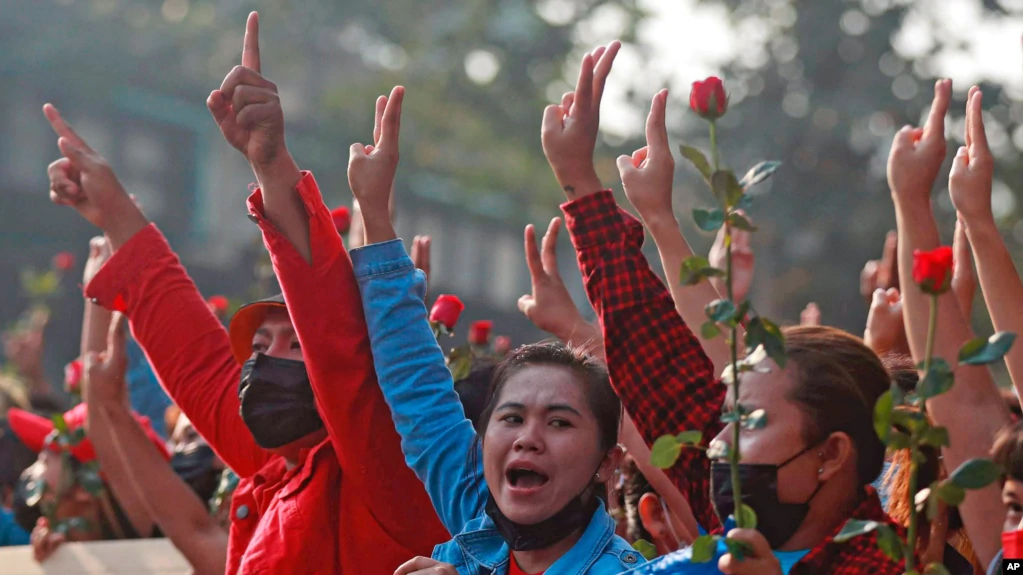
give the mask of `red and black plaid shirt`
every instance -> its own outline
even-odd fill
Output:
[[[562,205],[590,302],[595,309],[603,331],[608,369],[615,389],[648,445],[662,435],[676,434],[684,430],[700,430],[707,442],[721,431],[720,413],[727,389],[718,382],[714,367],[697,339],[678,314],[669,291],[651,269],[641,250],[645,230],[640,222],[618,206],[611,191],[603,191]],[[839,525],[793,568],[792,574],[902,574],[902,568],[882,554],[872,533],[839,545],[831,539],[843,526]],[[700,450],[683,450],[678,462],[666,473],[687,499],[698,522],[712,533],[721,527],[710,500],[710,462]],[[867,486],[863,501],[850,517],[893,524],[885,512],[875,491]]]

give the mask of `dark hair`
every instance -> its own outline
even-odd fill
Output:
[[[490,401],[491,381],[498,364],[490,359],[474,359],[472,368],[468,376],[455,382],[454,387],[462,404],[465,417],[471,421],[478,434],[481,432],[481,416]]]
[[[784,331],[786,353],[798,380],[789,394],[791,400],[801,405],[810,422],[802,432],[808,444],[820,442],[833,432],[844,432],[851,438],[856,448],[858,479],[861,485],[868,485],[879,475],[883,465],[886,448],[877,436],[873,426],[874,406],[879,397],[889,390],[892,380],[888,370],[875,353],[858,338],[836,328],[815,326],[786,327]]]
[[[652,541],[652,537],[643,524],[640,512],[640,500],[647,493],[657,494],[632,457],[627,457],[622,464],[622,474],[624,478],[624,483],[622,491],[624,495],[624,507],[626,516],[627,534],[631,543],[641,539]]]
[[[1002,471],[1002,483],[1006,480],[1023,481],[1023,420],[1004,428],[996,435],[992,449],[992,458]]]
[[[480,415],[479,435],[485,435],[493,410],[505,384],[513,375],[530,366],[547,365],[566,367],[574,371],[583,381],[585,394],[590,408],[596,418],[599,430],[601,450],[608,451],[617,444],[622,415],[621,403],[610,383],[609,375],[603,361],[580,350],[571,348],[559,342],[550,341],[524,345],[513,351],[497,366],[492,378],[487,406]]]
[[[5,418],[0,425],[0,491],[4,488],[15,490],[18,484],[19,478],[23,471],[33,464],[37,458],[37,454],[19,440],[10,428]]]

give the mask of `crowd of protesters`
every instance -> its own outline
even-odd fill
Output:
[[[552,339],[513,347],[484,321],[471,326],[466,345],[446,353],[446,334],[455,328],[463,304],[451,295],[427,296],[431,239],[416,235],[408,252],[391,224],[404,88],[377,99],[372,143],[351,145],[348,176],[356,208],[350,218],[325,206],[315,179],[288,151],[277,86],[261,74],[257,14],[247,20],[242,58],[206,102],[223,135],[251,164],[257,185],[238,215],[256,222],[281,292],[242,306],[227,320],[224,298],[203,298],[160,231],[98,153],[48,103],[44,108],[62,156],[48,166],[51,202],[75,210],[101,233],[91,242],[82,282],[85,300],[80,356],[68,364],[65,384],[82,401],[65,412],[41,373],[46,310],[36,308],[3,343],[13,374],[0,376],[4,426],[0,435],[0,545],[31,545],[37,561],[46,562],[65,542],[167,537],[198,574],[340,573],[464,575],[670,573],[783,574],[900,574],[928,564],[928,573],[996,574],[1007,559],[1023,558],[1023,424],[1019,424],[1023,346],[1002,351],[1014,392],[1000,391],[987,367],[964,361],[959,347],[975,338],[970,323],[977,284],[997,332],[1023,332],[1023,286],[991,211],[993,160],[985,135],[980,89],[969,90],[964,145],[955,154],[947,187],[958,216],[946,267],[922,271],[920,255],[941,247],[931,196],[947,152],[945,121],[952,97],[951,81],[939,80],[924,127],[905,126],[894,137],[887,172],[897,223],[880,258],[863,266],[860,287],[870,312],[862,335],[827,327],[816,304],[808,304],[798,325],[780,329],[785,364],[750,348],[740,375],[732,371],[737,347],[706,328],[709,303],[744,300],[755,271],[749,226],[722,227],[706,262],[729,273],[702,283],[678,281],[694,259],[671,204],[675,165],[665,126],[666,89],[652,96],[644,147],[617,161],[626,196],[638,218],[621,207],[593,166],[601,101],[620,43],[599,47],[583,57],[576,88],[542,111],[541,144],[566,201],[540,241],[532,225],[525,228],[524,248],[533,288],[517,302],[522,313]],[[948,434],[919,452],[892,446],[875,416],[889,394],[912,394],[931,379],[929,358],[942,357],[955,369],[956,385],[920,397],[907,421],[939,426]],[[958,467],[993,459],[998,480],[918,516],[920,486],[943,487]],[[561,279],[555,245],[562,226],[568,231],[596,323],[586,322]],[[727,95],[718,79],[694,85],[690,107],[705,118],[726,113]],[[699,435],[670,465],[654,465],[657,441],[684,431]],[[654,272],[640,248],[648,233],[655,242],[667,282]],[[698,559],[708,534],[728,535],[707,562]],[[721,415],[723,404],[762,413],[760,425],[744,425],[748,412]],[[907,538],[915,548],[893,559],[890,537]],[[858,538],[842,535],[853,524],[870,524]],[[748,507],[756,526],[738,522]]]

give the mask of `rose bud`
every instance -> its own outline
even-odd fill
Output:
[[[438,297],[431,310],[429,317],[430,321],[443,325],[449,331],[453,329],[465,307],[457,296],[444,294]]]
[[[333,222],[339,234],[343,235],[347,233],[351,224],[351,217],[349,209],[345,206],[340,206],[331,211]]]
[[[218,317],[223,317],[227,313],[229,306],[229,299],[222,295],[214,295],[207,300],[207,304],[211,312]]]
[[[468,341],[472,344],[478,346],[485,346],[489,344],[491,331],[493,322],[488,320],[482,320],[471,323]]]
[[[67,364],[64,369],[65,385],[65,389],[72,393],[80,393],[80,386],[83,373],[83,362],[77,359]]]
[[[728,98],[720,78],[712,76],[705,80],[693,82],[690,97],[690,108],[705,119],[714,120],[726,114],[728,103]]]
[[[65,251],[57,254],[53,257],[52,264],[54,268],[60,271],[67,271],[74,267],[75,261],[74,255],[69,252]]]
[[[502,356],[507,355],[511,350],[511,339],[507,336],[497,336],[494,340],[494,351],[497,355]]]
[[[942,246],[930,251],[915,250],[913,256],[913,268],[912,273],[914,281],[924,292],[934,295],[939,295],[946,292],[950,288],[954,265],[952,247]]]

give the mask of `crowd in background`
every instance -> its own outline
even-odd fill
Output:
[[[937,565],[952,574],[995,573],[1004,559],[1023,558],[1023,431],[1018,391],[1023,384],[1023,347],[1001,349],[1013,389],[999,389],[987,368],[959,349],[975,337],[969,322],[978,285],[997,332],[1023,332],[1023,285],[990,210],[993,161],[985,136],[980,89],[968,92],[964,145],[954,155],[947,188],[958,215],[951,248],[942,248],[930,201],[947,152],[945,120],[952,96],[951,81],[938,80],[926,124],[898,131],[888,160],[888,179],[898,224],[875,262],[849,262],[870,312],[862,334],[838,331],[811,302],[797,325],[778,329],[779,348],[743,346],[719,336],[721,325],[740,333],[766,328],[747,306],[717,315],[723,303],[744,302],[754,280],[753,221],[742,207],[730,203],[704,267],[710,282],[682,282],[695,260],[673,210],[674,161],[665,126],[666,89],[652,96],[644,147],[617,162],[632,213],[622,207],[592,166],[602,94],[620,45],[615,42],[584,55],[576,88],[541,112],[541,144],[566,201],[541,238],[527,225],[523,242],[533,290],[517,302],[522,313],[552,339],[513,345],[488,322],[458,325],[462,305],[456,296],[428,294],[431,238],[416,235],[407,250],[392,226],[404,88],[376,100],[372,143],[351,145],[348,175],[355,209],[328,209],[313,176],[288,152],[278,88],[261,73],[258,16],[248,19],[241,60],[206,102],[225,139],[250,161],[257,184],[243,209],[261,233],[281,291],[228,313],[224,297],[202,297],[162,234],[103,159],[49,103],[44,108],[62,155],[47,167],[52,203],[75,210],[101,232],[90,244],[81,283],[86,301],[79,358],[69,358],[64,389],[82,402],[68,408],[41,374],[47,309],[35,306],[3,341],[12,374],[0,376],[5,424],[0,439],[0,545],[29,545],[43,563],[67,541],[167,537],[198,573],[592,574],[643,573],[902,573],[914,565]],[[907,494],[955,483],[959,467],[993,459],[998,479],[918,516]],[[876,407],[886,395],[913,396],[891,433],[914,434],[913,425],[946,430],[918,452],[891,446],[888,427],[876,426]],[[561,279],[555,245],[563,227],[570,237],[596,323],[586,322]],[[727,112],[728,96],[719,79],[693,84],[692,111],[712,121]],[[697,433],[668,465],[656,465],[659,440],[682,433]],[[957,381],[929,394],[931,357],[945,358]],[[647,236],[655,242],[665,278],[655,274],[640,248]],[[698,561],[708,534],[725,534],[710,563]],[[912,541],[915,548],[893,560],[888,534]],[[860,521],[873,525],[858,538],[843,537],[843,528]],[[53,265],[62,274],[75,266],[62,254]],[[755,512],[756,526],[740,523],[747,507]]]

